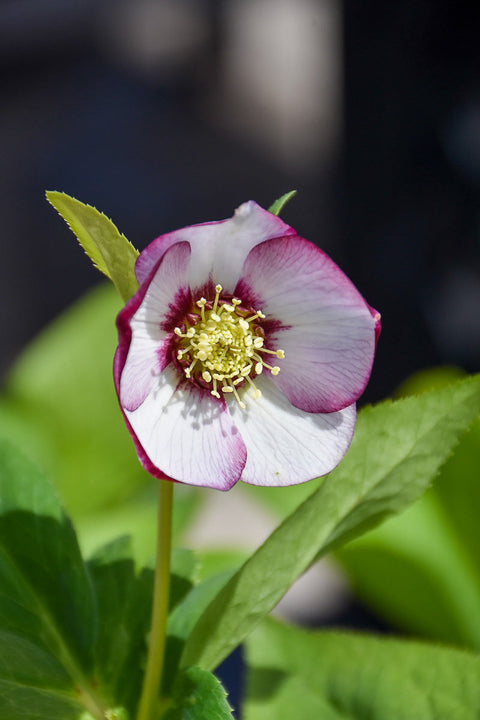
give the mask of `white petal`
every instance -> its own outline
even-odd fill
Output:
[[[138,308],[129,319],[129,305],[124,309],[121,322],[123,326],[129,325],[131,332],[131,339],[125,364],[121,374],[120,385],[120,401],[123,409],[134,410],[142,402],[153,386],[155,379],[168,363],[169,359],[166,355],[170,341],[171,333],[166,333],[163,324],[171,309],[177,305],[184,294],[190,293],[185,283],[191,247],[186,243],[177,243],[165,253],[163,260],[151,281]]]
[[[245,482],[257,485],[284,486],[302,483],[330,472],[344,456],[351,442],[355,423],[356,411],[354,404],[338,412],[323,414],[310,414],[294,408],[268,377],[257,377],[254,384],[263,393],[259,399],[250,398],[247,390],[243,398],[248,408],[243,411],[229,398],[229,408],[233,419],[241,434],[247,450],[247,460],[241,478]]]
[[[245,447],[240,434],[234,425],[224,404],[211,396],[208,392],[198,390],[190,383],[183,381],[179,384],[179,373],[170,364],[157,379],[155,386],[141,405],[133,413],[126,410],[125,414],[139,442],[152,464],[170,478],[189,484],[227,490],[239,479],[245,462],[246,454]]]
[[[137,279],[142,282],[169,247],[175,243],[186,241],[191,244],[192,254],[189,272],[189,282],[192,289],[202,286],[210,280],[215,284],[220,283],[226,291],[232,292],[238,279],[245,259],[253,247],[269,239],[295,233],[294,231],[279,218],[264,210],[253,201],[249,201],[239,207],[232,218],[227,220],[190,226],[162,236],[153,241],[141,254],[137,261],[136,268]]]

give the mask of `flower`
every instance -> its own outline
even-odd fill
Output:
[[[251,201],[241,205],[230,219],[191,226],[158,237],[139,255],[135,270],[140,287],[118,316],[119,343],[114,362],[114,377],[120,405],[143,467],[154,476],[189,484],[227,490],[240,479],[250,484],[277,486],[300,483],[330,472],[343,457],[351,442],[356,418],[355,403],[369,380],[381,319],[331,259],[278,218]]]

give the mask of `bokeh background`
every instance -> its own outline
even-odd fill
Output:
[[[403,0],[399,3],[338,0],[5,0],[0,5],[0,293],[1,375],[5,375],[24,346],[63,309],[100,281],[64,224],[44,199],[45,189],[61,190],[104,211],[140,250],[161,233],[196,222],[229,217],[241,202],[253,198],[266,207],[283,193],[296,187],[298,195],[283,212],[283,219],[330,254],[384,318],[373,376],[363,400],[372,402],[390,395],[413,372],[430,366],[450,364],[473,373],[480,366],[480,5],[469,1]],[[238,540],[248,526],[249,541],[263,537],[272,521],[234,495],[211,497],[206,515],[190,530],[190,542],[211,542],[222,528],[217,519],[235,516]],[[316,615],[367,627],[380,622],[346,597],[344,583],[324,568],[321,583],[328,588],[323,608],[317,602]],[[227,673],[227,686],[235,692],[238,656]],[[311,591],[302,589],[294,602],[298,617],[300,601]]]

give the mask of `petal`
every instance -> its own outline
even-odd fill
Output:
[[[181,306],[184,298],[190,295],[186,280],[191,251],[188,243],[179,243],[168,249],[157,268],[120,313],[117,322],[119,333],[119,358],[125,355],[123,366],[120,370],[119,387],[120,404],[126,409],[134,410],[142,403],[152,388],[156,378],[169,362],[168,352],[171,335],[165,328],[165,321],[176,306]],[[128,346],[127,352],[124,345]]]
[[[219,283],[228,291],[232,291],[239,277],[243,263],[249,252],[254,246],[269,239],[295,233],[292,229],[276,216],[263,209],[253,201],[249,201],[238,208],[232,218],[222,221],[190,226],[161,236],[152,242],[139,256],[136,266],[136,274],[139,282],[143,282],[168,248],[175,243],[186,241],[190,244],[192,251],[189,276],[190,287],[195,288],[205,285],[211,279],[215,284]]]
[[[379,315],[374,316],[370,308],[351,282],[331,259],[313,244],[297,236],[270,240],[252,249],[245,262],[240,280],[234,292],[239,297],[253,297],[257,308],[265,312],[272,328],[267,339],[266,347],[285,350],[285,358],[278,363],[282,371],[273,380],[294,406],[309,412],[334,412],[355,402],[363,391],[370,375],[375,349],[376,331],[379,327]]]
[[[154,387],[141,405],[132,412],[126,410],[125,414],[132,431],[145,454],[143,458],[145,467],[145,456],[150,464],[147,468],[157,476],[165,475],[179,482],[195,485],[227,490],[240,478],[246,459],[246,449],[240,434],[234,425],[225,405],[206,392],[200,390],[190,383],[181,380],[173,365],[169,365],[156,380]]]
[[[287,399],[268,377],[260,377],[255,380],[255,385],[263,394],[257,399],[247,397],[247,408],[243,411],[229,398],[229,409],[244,441],[247,451],[247,460],[241,478],[244,482],[257,485],[284,486],[302,483],[330,472],[341,460],[349,447],[353,434],[356,415],[355,404],[338,412],[326,414],[311,414],[292,407]]]

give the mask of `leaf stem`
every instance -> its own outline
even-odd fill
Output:
[[[143,686],[136,720],[156,720],[157,716],[159,700],[159,693],[163,670],[166,636],[166,628],[168,611],[170,572],[171,537],[173,494],[174,483],[169,480],[159,480],[157,548],[152,614],[147,662]]]

